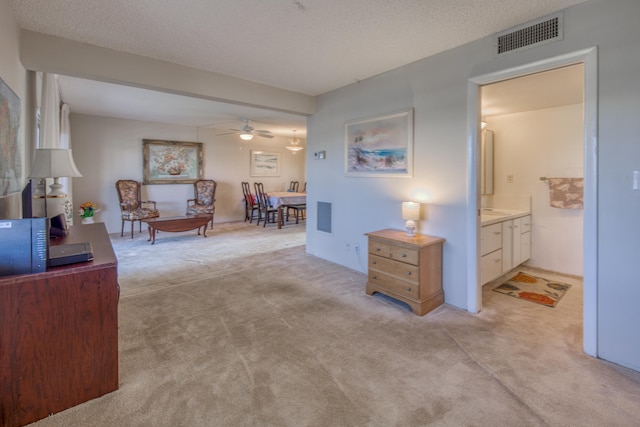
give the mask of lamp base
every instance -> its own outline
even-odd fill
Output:
[[[406,235],[406,236],[410,237],[414,237],[415,235],[415,231],[417,227],[415,221],[411,220],[407,220],[405,224],[405,229],[407,230]]]

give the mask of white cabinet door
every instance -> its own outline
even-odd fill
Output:
[[[499,223],[487,226],[481,228],[481,255],[483,256],[496,250],[501,248],[502,242],[502,225]]]
[[[521,260],[521,262],[524,262],[528,260],[531,256],[531,233],[529,232],[528,232],[521,234],[522,238]]]
[[[481,261],[481,284],[483,285],[492,280],[498,277],[502,274],[502,250],[499,249],[495,251],[486,255],[482,256]]]

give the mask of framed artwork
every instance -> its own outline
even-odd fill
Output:
[[[20,126],[20,117],[21,107],[19,98],[4,81],[0,77],[0,153],[0,197],[3,197],[21,191],[23,186],[22,167],[22,154],[21,143],[18,137]]]
[[[351,121],[345,124],[345,176],[372,177],[408,177],[412,176],[413,150],[413,108],[390,114]]]
[[[193,183],[197,180],[203,178],[203,152],[202,143],[143,139],[143,184],[182,184]]]
[[[280,153],[269,153],[261,151],[253,150],[251,151],[250,166],[250,176],[261,177],[280,176]]]

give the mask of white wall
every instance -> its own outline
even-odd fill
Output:
[[[19,49],[19,29],[7,0],[0,0],[0,59],[0,77],[21,100],[21,116],[23,124],[26,111],[25,106],[25,89],[26,73],[20,62]],[[0,218],[21,218],[21,202],[20,193],[15,193],[4,197],[0,197]],[[24,178],[28,174],[30,166],[28,162],[29,157],[25,155],[24,126],[21,126],[18,138],[20,142],[20,159],[22,159],[22,177]],[[5,171],[0,171],[0,175],[3,175]]]
[[[531,197],[532,225],[532,255],[527,264],[534,267],[579,276],[583,275],[583,211],[553,208],[549,206],[549,186],[539,177],[584,177],[583,105],[572,105],[490,117],[486,118],[487,128],[494,131],[494,172],[495,182],[494,195],[499,196],[526,195]],[[513,175],[513,183],[507,182],[507,175]]]
[[[71,138],[75,162],[84,177],[74,179],[74,207],[85,201],[97,202],[100,210],[96,219],[105,223],[110,234],[121,230],[120,212],[114,183],[120,179],[143,180],[143,162],[142,139],[204,142],[204,178],[217,180],[218,185],[216,195],[216,211],[214,222],[243,221],[244,215],[241,181],[263,181],[266,191],[285,191],[291,180],[305,181],[304,154],[293,155],[283,147],[288,145],[288,138],[276,136],[272,139],[256,138],[249,142],[242,142],[237,135],[217,137],[212,130],[162,124],[75,114],[71,114]],[[193,197],[193,184],[171,184],[167,185],[144,185],[142,191],[144,199],[155,200],[162,216],[185,215],[186,200]],[[280,154],[282,163],[280,177],[250,177],[250,152],[253,148]],[[125,225],[125,233],[130,227],[128,221]]]
[[[428,193],[427,217],[419,223],[421,232],[445,238],[443,268],[445,302],[466,309],[467,246],[474,243],[467,241],[466,211],[477,207],[467,205],[467,86],[470,78],[513,68],[593,47],[598,45],[598,260],[597,264],[598,306],[598,353],[600,357],[640,370],[640,330],[634,326],[640,324],[637,242],[640,231],[640,193],[631,189],[632,170],[640,170],[640,120],[640,86],[636,83],[640,70],[640,46],[637,26],[640,4],[637,0],[595,0],[564,10],[564,40],[498,57],[493,53],[493,40],[488,37],[343,88],[319,97],[316,112],[309,120],[308,132],[309,152],[327,150],[327,160],[308,160],[307,175],[313,189],[309,194],[307,248],[310,253],[361,271],[366,263],[345,248],[347,243],[366,243],[363,233],[387,227],[401,228],[400,202],[418,193]],[[343,176],[343,124],[352,119],[415,107],[415,177],[407,179],[375,178],[348,178]],[[317,201],[333,202],[334,233],[330,235],[316,231],[314,206]]]

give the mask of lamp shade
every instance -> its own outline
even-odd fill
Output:
[[[240,138],[244,140],[249,140],[253,139],[253,134],[247,132],[243,132],[240,134]]]
[[[415,221],[420,219],[420,204],[416,202],[402,202],[402,219],[407,220],[411,220]]]
[[[29,178],[47,178],[70,177],[82,177],[82,175],[78,170],[74,162],[71,149],[54,149],[46,148],[44,149],[36,149],[34,159],[29,176]]]

